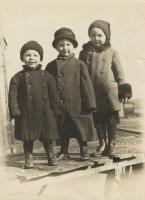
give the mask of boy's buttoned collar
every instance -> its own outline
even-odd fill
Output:
[[[58,55],[57,58],[57,60],[67,60],[75,56],[76,55],[72,54],[68,56],[66,56]]]
[[[28,65],[23,65],[23,69],[26,71],[32,71],[39,70],[43,67],[42,66],[40,63],[36,68],[32,68],[27,66]]]
[[[97,52],[101,52],[111,47],[111,44],[110,43],[106,43],[103,45],[99,47],[97,47],[94,45],[93,44],[90,40],[88,43],[87,41],[87,43],[83,45],[83,49],[88,51],[89,50],[93,52],[93,51]]]

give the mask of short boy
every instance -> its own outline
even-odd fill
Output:
[[[54,79],[52,75],[45,71],[40,69],[42,68],[41,62],[43,58],[43,50],[41,46],[38,42],[34,41],[29,41],[22,46],[20,53],[20,57],[22,62],[24,62],[23,69],[17,73],[13,76],[10,82],[9,93],[9,107],[10,115],[11,119],[15,119],[15,138],[19,140],[23,141],[23,145],[25,158],[25,163],[24,168],[28,169],[33,167],[33,161],[32,157],[33,149],[33,142],[38,139],[42,141],[46,152],[48,157],[48,165],[56,165],[55,156],[53,148],[53,141],[59,138],[57,130],[57,125],[55,117],[58,115],[59,111],[57,108],[57,100],[56,84]]]

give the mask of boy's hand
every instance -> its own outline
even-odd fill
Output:
[[[129,99],[126,97],[125,97],[121,99],[122,104],[123,103],[127,103]]]
[[[20,117],[22,115],[18,114],[14,116],[14,119],[16,119]]]

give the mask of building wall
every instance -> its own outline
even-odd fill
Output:
[[[5,57],[5,53],[7,45],[5,38],[1,35],[0,36],[0,147],[1,149],[8,148],[11,146],[12,142],[12,133],[10,128],[11,126],[9,119],[8,110],[8,90],[7,83],[6,68]]]

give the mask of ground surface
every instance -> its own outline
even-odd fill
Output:
[[[28,170],[23,170],[24,160],[24,156],[23,156],[21,143],[16,143],[17,153],[5,157],[1,156],[1,172],[3,183],[4,189],[0,198],[0,200],[10,200],[8,199],[22,200],[27,198],[45,200],[49,199],[54,200],[58,199],[67,200],[80,200],[81,198],[84,200],[101,200],[105,199],[109,200],[116,199],[120,200],[118,196],[118,186],[120,183],[120,177],[121,171],[116,172],[123,169],[122,164],[114,163],[113,160],[106,157],[99,157],[95,158],[91,157],[90,161],[86,161],[84,162],[80,161],[79,147],[75,139],[71,139],[70,144],[69,151],[71,159],[66,161],[60,161],[58,167],[51,167],[47,165],[47,158],[44,152],[42,145],[38,142],[35,143],[34,154],[34,169]],[[123,165],[128,165],[128,163],[133,161],[137,165],[133,165],[133,171],[140,167],[144,161],[144,136],[141,125],[142,125],[142,118],[132,117],[134,118],[121,119],[121,122],[118,128],[117,141],[117,154],[122,155],[135,156],[138,160],[128,160],[123,163]],[[99,141],[88,142],[89,152],[90,153],[94,152]],[[137,197],[136,193],[132,195],[132,200],[143,200],[141,194]],[[139,183],[133,178],[137,176],[133,175],[129,180],[136,181],[137,187]],[[143,184],[144,179],[142,175],[138,175]],[[128,167],[127,178],[131,172],[132,171]],[[127,200],[131,197],[125,196],[127,197],[122,196],[123,199]],[[110,172],[108,171],[115,167],[117,170]],[[131,184],[127,179],[124,184]],[[56,147],[55,151],[59,152],[59,147]],[[110,194],[106,196],[108,189]],[[103,174],[97,172],[106,172]],[[92,192],[95,190],[98,194]],[[113,187],[117,188],[112,190]],[[105,162],[105,165],[101,164]],[[138,170],[141,172],[144,170]],[[99,188],[96,188],[98,184]],[[112,172],[113,172],[113,179],[112,176]]]

